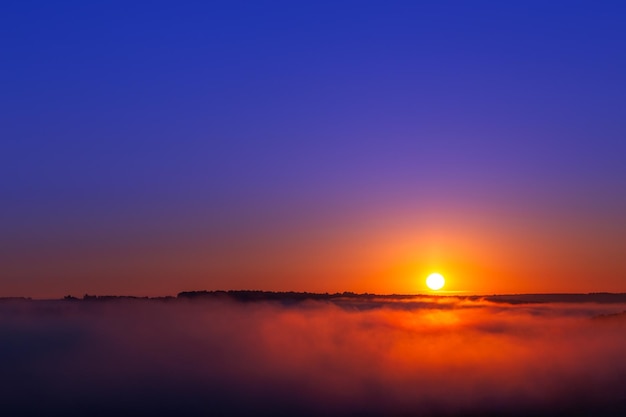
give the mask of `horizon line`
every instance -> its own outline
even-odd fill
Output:
[[[615,295],[626,295],[626,292],[595,291],[591,292],[555,292],[503,293],[481,293],[464,290],[444,290],[416,293],[377,293],[346,291],[340,292],[279,291],[252,289],[242,289],[236,290],[193,290],[181,291],[175,294],[150,296],[146,295],[114,294],[109,293],[99,294],[86,293],[82,296],[76,296],[72,294],[56,297],[10,296],[0,296],[0,300],[22,300],[45,301],[68,300],[83,300],[123,298],[128,299],[144,299],[153,300],[186,298],[187,295],[212,295],[261,294],[313,296],[346,297],[365,297],[369,296],[378,297],[489,297],[512,296],[548,296]]]

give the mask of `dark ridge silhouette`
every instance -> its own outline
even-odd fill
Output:
[[[384,296],[365,293],[363,294],[357,294],[352,292],[334,293],[333,294],[325,293],[293,292],[279,292],[255,290],[232,290],[228,291],[196,291],[180,292],[177,296],[178,299],[190,299],[194,300],[203,299],[228,299],[241,302],[277,301],[285,304],[302,302],[307,300],[322,301],[328,301],[340,299],[364,299],[371,300],[376,298],[381,299],[396,298],[399,296]],[[401,296],[405,298],[409,298],[414,296]]]
[[[64,300],[71,301],[96,301],[100,302],[113,301],[163,301],[175,300],[177,297],[169,296],[156,297],[140,296],[129,296],[107,295],[93,295],[85,294],[82,299],[69,295],[64,297]]]
[[[475,301],[484,300],[496,303],[517,304],[566,303],[626,303],[626,293],[597,293],[577,294],[573,293],[555,294],[520,294],[480,296],[476,295],[470,296],[463,296],[428,294],[407,295],[403,294],[380,295],[366,293],[360,294],[352,292],[333,293],[281,292],[246,290],[232,290],[228,291],[192,291],[182,292],[177,295],[177,299],[229,299],[242,302],[269,301],[292,302],[299,302],[307,300],[329,301],[338,300],[368,300],[372,301],[399,300],[412,300],[420,297],[439,298],[450,298]]]
[[[605,304],[618,303],[622,303],[626,302],[626,293],[595,292],[586,294],[580,293],[558,293],[536,294],[526,294],[496,295],[481,297],[488,301],[512,304],[526,304],[549,303],[601,303]]]
[[[99,296],[86,294],[83,296],[83,300],[88,301],[96,301],[119,300],[147,300],[150,298],[148,297],[126,296],[121,296],[105,295]]]
[[[381,302],[390,301],[418,301],[423,298],[434,299],[450,299],[476,301],[485,301],[512,305],[527,304],[566,303],[587,303],[610,304],[626,303],[626,293],[610,293],[606,292],[584,293],[504,294],[482,295],[398,294],[381,295],[377,294],[347,292],[329,293],[295,292],[291,291],[283,292],[256,290],[216,290],[212,291],[201,290],[199,291],[183,291],[174,296],[148,297],[144,296],[106,295],[95,295],[85,294],[81,299],[70,294],[63,297],[62,301],[73,302],[141,301],[214,300],[227,300],[244,303],[259,302],[278,302],[286,305],[300,303],[306,301],[346,302],[375,301]],[[0,297],[0,302],[32,301],[31,297]]]

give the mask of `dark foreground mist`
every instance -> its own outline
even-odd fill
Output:
[[[496,416],[561,415],[626,416],[626,314],[626,305],[616,298],[512,298],[507,299],[402,297],[282,297],[244,300],[216,294],[165,300],[99,299],[54,301],[0,300],[0,415],[136,416],[227,416],[231,415],[358,416]]]

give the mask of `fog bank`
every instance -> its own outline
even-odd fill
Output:
[[[339,302],[307,301],[291,305],[272,302],[238,303],[226,300],[120,301],[22,301],[0,302],[0,407],[11,415],[372,415],[449,416],[464,415],[622,415],[626,410],[626,318],[622,315],[594,317],[625,312],[626,305],[586,303],[501,304],[481,299],[420,298],[381,302],[363,300]]]

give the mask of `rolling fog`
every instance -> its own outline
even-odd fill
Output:
[[[0,408],[10,415],[358,415],[368,416],[545,415],[622,415],[626,410],[626,316],[605,316],[626,310],[626,305],[586,303],[507,304],[447,297],[441,298],[418,297],[381,302],[374,300],[305,301],[291,305],[275,302],[241,303],[227,300],[9,301],[0,302]]]

